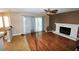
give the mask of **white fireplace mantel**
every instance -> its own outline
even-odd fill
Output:
[[[53,32],[59,35],[63,36],[76,41],[77,37],[78,30],[79,24],[73,24],[61,23],[55,23],[56,27],[56,30]],[[64,27],[71,28],[71,32],[70,35],[67,35],[60,33],[60,27]]]

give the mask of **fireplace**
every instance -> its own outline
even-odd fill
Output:
[[[79,39],[79,26],[78,28],[78,32],[77,36]]]
[[[60,26],[60,30],[59,28],[61,34],[62,33],[67,35],[70,35],[71,31],[71,28],[63,27]]]
[[[78,27],[79,29],[79,24],[73,24],[61,23],[55,23],[56,26],[56,30],[52,32],[61,36],[64,36],[65,37],[76,41],[77,38],[79,38],[79,34],[78,29],[79,31]]]

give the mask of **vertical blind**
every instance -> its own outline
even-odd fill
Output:
[[[43,29],[44,25],[43,20],[44,20],[42,16],[25,16],[24,19],[24,32],[25,34],[33,32],[37,32],[44,31],[44,27]]]
[[[35,17],[35,19],[36,31],[42,31],[43,29],[43,21],[42,17]]]

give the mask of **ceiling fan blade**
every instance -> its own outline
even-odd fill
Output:
[[[44,11],[45,11],[47,15],[55,15],[56,14],[58,10],[56,10],[46,9],[48,10],[44,9]]]
[[[54,10],[46,9],[48,10],[44,9],[45,12],[50,12],[55,13],[59,10]]]
[[[58,10],[53,10],[50,12],[54,13],[57,13]]]

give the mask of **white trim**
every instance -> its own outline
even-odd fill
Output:
[[[12,36],[21,35],[21,33],[17,34],[12,34]]]

